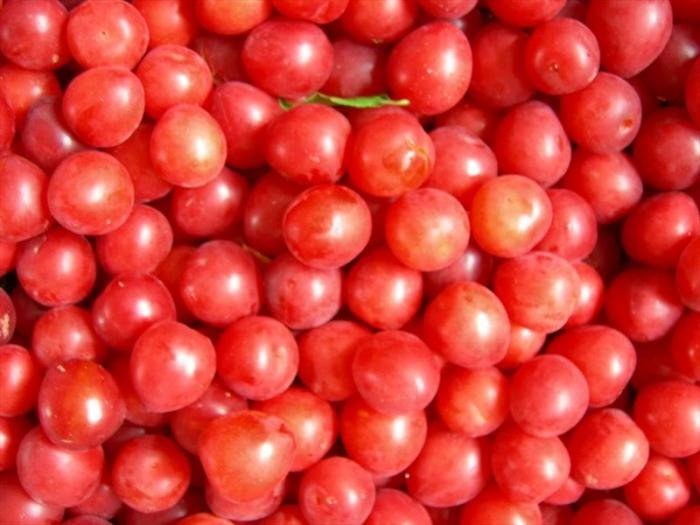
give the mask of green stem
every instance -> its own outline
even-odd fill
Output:
[[[320,93],[315,93],[298,102],[291,102],[282,98],[279,99],[279,104],[284,110],[288,110],[300,104],[315,103],[333,106],[350,107],[352,108],[365,109],[377,108],[387,106],[397,106],[404,107],[409,105],[410,101],[406,99],[395,100],[390,98],[387,94],[383,94],[348,98],[337,97]]]

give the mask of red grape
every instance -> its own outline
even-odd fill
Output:
[[[637,358],[635,349],[629,339],[620,332],[607,326],[601,325],[586,325],[563,332],[552,339],[547,347],[547,352],[560,355],[568,359],[581,370],[587,382],[590,395],[590,406],[595,407],[607,406],[618,398],[629,381],[636,366]]]
[[[150,140],[150,158],[157,173],[162,179],[171,184],[188,188],[202,186],[214,180],[224,166],[226,155],[226,145],[224,133],[215,119],[200,107],[192,104],[179,104],[167,110],[157,121]]]
[[[213,325],[224,326],[242,317],[256,313],[260,306],[259,271],[252,257],[238,245],[230,241],[216,240],[202,244],[187,259],[180,281],[180,293],[186,307],[198,318]]]
[[[623,503],[614,499],[597,499],[584,505],[574,514],[571,525],[606,525],[610,523],[616,523],[620,525],[643,525],[643,523],[633,510]]]
[[[146,51],[149,40],[148,25],[139,11],[131,4],[122,0],[111,0],[105,1],[87,0],[71,11],[65,28],[68,47],[73,58],[85,69],[101,66],[122,66],[128,69],[134,68]]]
[[[285,325],[273,318],[261,316],[249,316],[238,320],[228,326],[219,338],[216,345],[217,357],[217,373],[226,385],[239,395],[252,400],[267,400],[282,394],[289,388],[297,372],[299,359],[297,344],[291,332]]]
[[[262,22],[270,16],[272,9],[272,4],[270,0],[242,0],[235,5],[223,0],[199,0],[195,5],[197,20],[207,30],[220,34],[236,34],[245,33]]]
[[[387,197],[398,196],[410,190],[418,188],[427,180],[433,168],[435,160],[435,149],[429,136],[423,129],[415,117],[396,108],[379,109],[378,111],[357,128],[349,145],[348,162],[348,170],[351,181],[360,190],[374,196]]]
[[[101,235],[112,232],[124,224],[132,211],[134,203],[134,188],[126,168],[110,155],[95,151],[86,151],[72,154],[61,162],[54,171],[50,179],[47,192],[47,198],[49,209],[57,222],[74,233],[85,235]]]
[[[320,104],[305,104],[296,107],[278,116],[270,123],[265,132],[265,157],[270,167],[284,177],[298,184],[307,185],[338,182],[343,173],[346,162],[346,147],[351,131],[350,123],[343,114],[330,107]]]
[[[601,65],[612,73],[628,78],[640,72],[654,61],[663,50],[671,35],[672,27],[672,14],[670,1],[664,0],[637,0],[633,2],[621,2],[606,0],[592,0],[587,10],[586,23],[596,36],[601,47]]]
[[[21,485],[34,500],[53,506],[66,507],[77,505],[89,497],[98,486],[104,462],[104,454],[101,447],[88,448],[83,450],[71,450],[52,443],[40,427],[35,427],[21,441],[17,455],[17,472]]]
[[[68,16],[65,6],[58,0],[8,0],[0,12],[0,50],[4,56],[21,67],[34,70],[45,70],[56,69],[64,65],[70,58],[70,54],[66,40],[66,23]]]
[[[517,502],[540,503],[561,487],[567,478],[570,468],[569,454],[560,439],[556,437],[535,437],[521,430],[517,425],[510,423],[502,427],[495,435],[491,452],[493,476],[501,491],[510,499]]]
[[[402,414],[388,415],[378,412],[359,397],[354,397],[345,402],[340,417],[340,436],[349,458],[353,460],[376,476],[392,476],[405,470],[416,458],[424,445],[427,432],[427,419],[424,411],[414,411]]]
[[[506,355],[510,334],[510,323],[504,306],[495,294],[485,287],[477,283],[465,282],[458,282],[448,286],[429,303],[423,318],[423,330],[425,339],[432,348],[450,362],[468,368],[482,368],[496,364]]]
[[[169,412],[183,408],[199,399],[212,382],[216,371],[216,354],[213,344],[209,338],[183,324],[167,320],[152,325],[143,332],[134,343],[130,359],[131,380],[135,390],[147,409],[152,412]]]
[[[169,109],[179,104],[202,105],[209,94],[213,84],[212,73],[207,64],[199,54],[183,46],[173,45],[161,45],[151,50],[139,63],[136,73],[143,86],[145,95],[145,110],[148,115],[155,119],[159,118]]]
[[[496,176],[497,172],[497,160],[495,154],[480,138],[465,128],[456,124],[451,124],[436,128],[429,134],[435,147],[435,165],[430,176],[424,186],[440,189],[454,196],[468,209],[476,192],[485,181]]]
[[[625,499],[632,509],[642,518],[652,521],[664,520],[671,517],[678,511],[687,505],[691,496],[690,480],[683,464],[676,460],[653,454],[642,471],[637,477],[624,487]]]
[[[188,0],[134,0],[133,4],[140,12],[146,21],[149,31],[149,47],[154,47],[165,44],[187,45],[193,39],[197,32],[197,27],[194,10],[194,5]]]
[[[562,95],[583,89],[593,81],[598,72],[600,64],[600,50],[596,38],[587,26],[577,20],[560,16],[538,26],[528,40],[525,52],[525,63],[528,79],[538,90],[551,95]]]
[[[294,433],[296,449],[294,453],[295,457],[290,470],[294,472],[303,471],[315,464],[324,457],[336,440],[338,432],[337,416],[332,406],[326,401],[304,389],[296,387],[290,387],[276,397],[255,403],[254,409],[277,417],[283,420]]]
[[[561,435],[575,427],[585,414],[589,404],[589,391],[585,376],[570,360],[558,355],[542,355],[534,358],[520,366],[511,378],[510,391],[510,412],[513,419],[521,428],[530,434],[540,437],[551,437]]]
[[[262,497],[277,486],[290,470],[294,460],[295,440],[293,431],[278,417],[256,411],[239,411],[216,419],[204,428],[199,440],[199,456],[209,481],[224,498],[239,502],[246,502]]]
[[[246,400],[228,390],[221,381],[215,378],[209,387],[201,397],[193,403],[171,414],[169,423],[173,435],[180,446],[192,454],[197,454],[199,436],[206,425],[211,421],[217,418],[239,410],[244,410],[248,407]]]
[[[83,237],[55,225],[44,233],[25,242],[20,245],[16,266],[17,276],[22,287],[32,299],[45,306],[59,306],[77,303],[86,298],[95,284],[97,268],[95,257],[91,244]]]
[[[432,22],[424,25],[402,38],[392,50],[387,63],[387,80],[391,94],[398,99],[409,99],[411,111],[419,114],[430,115],[442,113],[456,105],[463,97],[470,83],[472,71],[472,57],[470,45],[466,37],[458,28],[447,22]]]
[[[299,338],[299,377],[309,390],[329,401],[340,401],[346,399],[356,392],[356,388],[352,378],[352,365],[357,344],[372,333],[360,324],[351,321],[335,320],[306,332]]]
[[[125,405],[118,387],[109,372],[96,363],[89,361],[74,360],[52,366],[47,370],[40,387],[37,405],[37,411],[42,430],[54,444],[70,449],[81,450],[92,448],[102,444],[118,430],[125,418]]]
[[[399,414],[424,409],[435,396],[439,380],[439,373],[437,361],[428,347],[417,337],[409,333],[400,331],[384,331],[362,340],[357,346],[352,367],[352,375],[360,396],[374,409],[385,414]],[[395,366],[400,361],[401,367]]]
[[[248,34],[243,48],[242,57],[246,72],[257,86],[274,95],[292,99],[297,99],[310,94],[321,88],[329,77],[333,66],[333,52],[331,44],[324,32],[318,27],[308,22],[289,20],[280,18],[266,21],[258,25]],[[247,0],[246,3],[259,3],[264,0]],[[221,0],[208,0],[209,2],[216,1],[222,4]]]
[[[469,91],[472,98],[476,101],[494,109],[503,109],[528,100],[535,92],[527,77],[525,63],[525,50],[528,38],[527,34],[517,29],[506,26],[496,22],[492,22],[481,29],[471,42],[473,54],[473,67],[472,78]]]
[[[631,481],[640,473],[647,461],[649,454],[649,443],[644,433],[627,414],[618,409],[606,408],[588,413],[569,436],[566,443],[571,459],[571,471],[574,478],[589,488],[599,490],[611,489],[623,486]]]
[[[64,515],[64,508],[61,506],[47,504],[36,501],[30,497],[17,479],[17,475],[13,472],[4,472],[0,474],[0,499],[3,503],[3,519],[12,522],[20,522],[27,525],[43,525],[47,523],[60,523]]]
[[[40,168],[26,159],[17,155],[9,154],[0,158],[0,239],[6,242],[17,242],[26,240],[38,235],[47,230],[51,222],[46,196],[49,179]]]
[[[323,325],[335,316],[342,304],[342,276],[339,269],[319,269],[308,266],[300,262],[288,253],[283,253],[273,260],[267,269],[264,282],[266,304],[272,315],[292,329],[308,329]]]
[[[91,146],[103,148],[116,146],[127,140],[139,125],[144,113],[145,102],[144,91],[138,77],[125,68],[114,66],[99,66],[85,71],[74,78],[67,87],[62,102],[63,114],[68,125],[80,140]]]
[[[191,471],[189,463],[185,455],[174,442],[165,437],[157,435],[147,435],[130,440],[120,449],[113,462],[111,470],[112,485],[117,496],[130,507],[140,512],[151,513],[164,510],[175,505],[184,494],[189,483]]]
[[[389,43],[396,40],[408,32],[415,22],[418,14],[418,7],[415,0],[350,0],[340,20],[343,28],[351,35],[353,39],[364,43],[375,44]]]
[[[640,390],[635,400],[633,413],[635,421],[644,432],[652,449],[668,457],[685,457],[690,456],[700,451],[700,387],[680,381],[664,381],[645,386]]]
[[[147,275],[118,276],[108,283],[93,303],[92,314],[94,329],[101,339],[112,349],[124,352],[130,351],[137,338],[150,326],[160,321],[175,319],[175,306],[168,290],[155,276]]]
[[[338,268],[345,265],[359,255],[368,243],[371,232],[371,216],[369,208],[360,195],[341,185],[319,184],[301,193],[289,205],[283,217],[282,226],[285,243],[290,252],[301,262],[315,268]]]
[[[307,470],[302,477],[299,489],[299,501],[300,509],[310,525],[322,525],[328,523],[342,523],[346,525],[362,525],[371,513],[375,500],[375,489],[370,474],[356,463],[346,458],[340,457],[329,457],[319,462]]]
[[[578,275],[571,263],[556,255],[545,252],[531,252],[531,253],[505,261],[496,270],[493,284],[494,292],[502,302],[511,320],[533,330],[549,333],[553,332],[564,326],[576,306],[579,280]]]
[[[551,186],[560,180],[566,172],[571,159],[571,146],[563,127],[553,110],[543,102],[531,101],[514,107],[501,119],[496,130],[493,143],[494,152],[497,158],[499,169],[502,173],[515,173],[526,176],[545,187]]]
[[[459,432],[452,432],[437,426],[430,429],[425,443],[417,459],[408,469],[406,478],[408,493],[422,503],[434,507],[447,507],[459,505],[472,499],[482,491],[490,476],[489,452],[487,442],[466,436]]]
[[[28,112],[21,133],[21,139],[23,150],[30,159],[35,162],[43,169],[50,171],[54,170],[65,158],[72,154],[85,149],[84,145],[75,137],[66,124],[62,114],[61,105],[61,100],[57,98],[42,98],[35,103]]]
[[[562,96],[559,111],[561,121],[568,134],[578,145],[595,153],[609,153],[621,151],[631,144],[639,131],[642,119],[642,109],[639,97],[631,85],[623,79],[610,73],[600,72],[593,81],[581,90]]]
[[[486,181],[477,192],[472,202],[469,212],[471,232],[475,240],[487,253],[499,257],[513,257],[525,254],[534,248],[545,236],[551,225],[552,219],[552,204],[545,191],[531,179],[518,175],[503,175]]]
[[[443,369],[441,381],[436,400],[436,407],[441,419],[450,430],[463,433],[471,437],[478,437],[488,435],[502,425],[508,415],[509,407],[509,384],[505,376],[497,369],[492,367],[470,370],[454,366],[450,366]]]

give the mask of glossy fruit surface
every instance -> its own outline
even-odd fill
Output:
[[[112,466],[112,484],[116,494],[132,508],[141,512],[152,513],[172,507],[184,494],[189,483],[191,472],[190,466],[186,457],[173,441],[165,437],[156,435],[146,435],[127,442],[119,451]]]
[[[575,306],[577,298],[578,276],[573,266],[566,260],[556,255],[545,252],[533,252],[508,260],[499,266],[494,275],[494,291],[503,304],[512,321],[534,330],[549,333],[553,332],[565,325]]]
[[[560,356],[546,355],[536,357],[522,365],[512,377],[510,387],[510,413],[516,423],[524,430],[536,436],[549,437],[563,434],[574,427],[581,419],[586,411],[589,401],[589,391],[585,377],[571,361]]]
[[[49,209],[57,222],[72,232],[82,235],[102,235],[113,231],[125,223],[133,208],[134,202],[134,190],[132,182],[125,167],[109,155],[94,151],[87,151],[73,154],[62,161],[54,171],[48,185],[47,198]]]
[[[305,104],[293,108],[273,121],[265,133],[265,157],[270,166],[284,177],[298,184],[306,185],[337,182],[342,175],[346,161],[346,147],[351,131],[350,123],[344,115],[332,108],[321,104]]]
[[[48,522],[53,522],[57,523],[61,521],[64,515],[64,508],[60,506],[46,504],[36,501],[30,497],[17,479],[17,475],[13,472],[4,472],[0,474],[0,498],[4,503],[4,509],[5,515],[8,520],[22,520],[31,525],[37,525]]]
[[[77,303],[86,298],[95,284],[97,270],[95,257],[91,244],[83,237],[58,226],[54,226],[44,233],[27,241],[20,246],[16,267],[18,279],[22,287],[32,299],[45,306],[59,306]]]
[[[0,237],[3,241],[10,242],[24,241],[43,232],[49,227],[51,220],[46,198],[48,179],[46,175],[39,167],[22,157],[10,154],[0,159],[0,219]]]
[[[65,27],[67,16],[67,11],[64,5],[60,2],[52,0],[30,0],[26,2],[21,0],[14,0],[6,3],[0,15],[0,50],[3,55],[19,66],[34,70],[50,70],[58,68],[65,64],[70,57],[65,35]]]
[[[217,419],[206,427],[200,437],[199,456],[208,480],[225,497],[234,501],[246,502],[263,496],[276,486],[288,473],[294,460],[295,442],[293,431],[278,417],[255,411],[241,411]]]
[[[426,407],[435,395],[439,381],[439,373],[436,359],[426,345],[417,337],[409,333],[400,331],[384,331],[376,334],[361,341],[356,350],[352,366],[352,374],[360,396],[374,409],[385,414],[395,414],[421,410]],[[402,363],[400,369],[394,366],[397,361]]]
[[[338,426],[337,417],[331,404],[303,388],[291,387],[278,396],[255,404],[254,409],[279,417],[293,430],[295,438],[295,458],[291,468],[292,472],[303,471],[320,461],[331,448],[338,434]]]
[[[469,211],[471,232],[477,243],[489,254],[500,257],[514,257],[529,252],[544,238],[552,222],[552,205],[544,190],[531,179],[518,175],[504,175],[486,181],[476,193]]]
[[[137,9],[129,3],[119,0],[111,0],[107,2],[86,1],[71,11],[66,27],[66,40],[72,57],[85,68],[109,65],[114,66],[122,66],[128,69],[133,69],[146,51],[149,39],[148,25]]]
[[[638,477],[625,487],[624,492],[626,500],[633,510],[641,517],[648,520],[658,520],[667,518],[686,506],[690,498],[690,481],[683,466],[680,462],[662,456],[652,455],[644,468]]]
[[[24,347],[13,344],[0,345],[0,362],[2,366],[0,374],[0,383],[5,394],[0,402],[0,415],[4,417],[14,417],[28,412],[36,402],[41,380],[39,366],[31,354]]]
[[[276,96],[295,99],[312,93],[320,88],[330,75],[332,64],[332,46],[321,29],[307,22],[280,19],[270,20],[258,26],[247,36],[242,53],[243,62],[247,73],[256,84]]]
[[[395,415],[387,415],[376,411],[357,396],[345,402],[340,418],[340,435],[345,449],[349,457],[374,474],[380,476],[392,476],[406,469],[417,457],[425,442],[427,430],[427,419],[424,411],[418,411]]]
[[[496,364],[506,355],[510,334],[510,323],[504,306],[495,294],[481,284],[468,282],[459,282],[448,286],[429,303],[423,319],[424,337],[433,350],[439,353],[447,360],[459,366],[470,368],[479,368]]]
[[[490,434],[502,424],[508,415],[509,407],[509,387],[507,378],[496,368],[491,367],[474,370],[466,370],[460,367],[453,366],[443,368],[441,382],[436,401],[436,407],[441,419],[451,430],[462,432],[471,437],[478,437]]]
[[[191,104],[178,104],[166,111],[157,121],[150,140],[150,155],[154,168],[162,179],[171,184],[184,187],[199,187],[211,182],[222,170],[226,157],[226,143],[223,131],[214,118],[198,106]]]
[[[493,476],[501,491],[510,499],[517,502],[538,503],[550,496],[564,484],[570,469],[569,455],[561,440],[555,437],[537,437],[530,435],[511,423],[498,430],[491,449]]]
[[[93,325],[97,334],[110,348],[128,353],[137,339],[147,328],[160,321],[175,319],[176,311],[172,296],[162,282],[154,276],[146,274],[133,276],[125,275],[116,277],[106,285],[94,302],[92,308]]]
[[[355,258],[368,243],[371,232],[371,217],[369,209],[361,197],[351,190],[341,185],[317,185],[301,193],[288,207],[284,215],[282,226],[285,243],[292,254],[303,263],[316,268],[337,268],[343,266]]]
[[[216,345],[217,356],[216,369],[218,374],[227,386],[240,395],[250,400],[266,400],[282,394],[291,384],[298,370],[299,356],[297,343],[289,329],[283,324],[273,318],[262,316],[249,316],[238,320],[228,326],[218,339]]]
[[[311,525],[320,525],[324,523],[337,521],[351,525],[361,525],[369,515],[375,502],[375,490],[370,474],[354,462],[346,458],[338,457],[330,457],[321,461],[307,471],[302,478],[299,489],[300,507],[303,515]]]
[[[587,381],[590,397],[590,405],[596,407],[609,405],[620,395],[630,379],[637,363],[637,355],[634,347],[628,338],[615,329],[601,325],[587,325],[563,332],[551,340],[547,347],[547,352],[564,356],[580,369]]]
[[[567,448],[571,457],[572,477],[590,488],[600,490],[616,488],[626,485],[640,473],[647,461],[649,454],[649,442],[643,432],[628,415],[618,409],[607,408],[588,413],[567,440]]]
[[[501,173],[510,173],[523,175],[546,187],[553,185],[565,174],[571,160],[571,146],[561,123],[552,109],[542,102],[532,101],[514,107],[503,116],[496,130],[493,145]]]
[[[343,284],[343,295],[345,303],[355,316],[369,325],[383,330],[399,329],[414,317],[420,308],[424,282],[421,272],[404,266],[387,248],[378,247],[359,256],[345,278]]]
[[[148,410],[154,412],[168,412],[180,409],[194,402],[206,391],[214,377],[216,369],[216,355],[214,347],[210,339],[198,332],[180,323],[173,321],[163,321],[147,328],[134,343],[130,358],[131,381],[138,395]]]
[[[125,411],[124,401],[116,383],[108,371],[99,365],[90,361],[74,360],[51,367],[45,375],[41,385],[37,404],[38,414],[42,429],[53,443],[71,449],[81,450],[99,446],[115,433],[124,421]]]
[[[114,147],[126,141],[139,125],[144,114],[145,100],[143,87],[137,77],[126,68],[114,66],[100,66],[88,70],[75,77],[66,89],[62,104],[64,116],[68,125],[83,142],[93,147]]]
[[[21,485],[33,499],[51,506],[66,507],[77,505],[86,499],[97,488],[104,462],[104,453],[100,446],[83,450],[72,450],[53,444],[39,427],[35,427],[22,439],[17,454],[17,472]]]
[[[457,432],[452,432],[438,426],[430,429],[425,444],[418,457],[408,470],[407,485],[408,493],[422,503],[434,507],[449,507],[459,505],[474,498],[485,486],[489,478],[491,470],[489,465],[488,446],[485,442]]]
[[[238,245],[230,241],[216,240],[203,244],[187,259],[180,282],[180,293],[185,305],[197,318],[214,325],[223,326],[244,316],[256,313],[260,306],[260,298],[258,270],[252,257]]]
[[[653,0],[647,0],[631,3],[620,3],[603,0],[594,0],[589,7],[586,16],[586,22],[598,39],[601,49],[601,64],[610,71],[626,78],[634,76],[650,64],[662,51],[671,35],[672,25],[672,14],[670,2]]]
[[[136,73],[144,88],[145,98],[145,111],[150,117],[157,119],[173,106],[180,104],[202,105],[212,88],[212,74],[205,61],[202,57],[193,51],[183,46],[171,45],[161,45],[151,50],[139,63]]]
[[[649,440],[650,446],[656,451],[668,457],[687,457],[700,451],[700,391],[696,385],[674,381],[667,381],[649,385],[642,389],[635,400],[634,411],[634,418]]]
[[[391,93],[396,98],[410,100],[412,111],[421,114],[430,115],[442,113],[455,105],[465,95],[471,79],[472,57],[468,39],[456,28],[447,22],[435,22],[430,24],[426,24],[403,38],[390,54],[387,66],[387,79]],[[436,83],[441,89],[435,89]]]
[[[349,146],[348,171],[353,184],[362,191],[371,195],[383,197],[398,196],[410,190],[418,188],[429,176],[435,161],[434,147],[429,136],[414,117],[398,109],[378,109],[374,116],[357,129]]]

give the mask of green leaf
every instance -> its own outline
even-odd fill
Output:
[[[299,102],[299,104],[310,103],[315,103],[333,106],[349,107],[361,109],[365,109],[378,108],[386,106],[407,106],[411,103],[408,99],[393,100],[386,94],[345,98],[328,95],[321,93],[315,93]],[[279,103],[284,110],[288,110],[298,104],[293,103],[284,99],[280,98]]]

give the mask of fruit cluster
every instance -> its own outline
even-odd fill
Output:
[[[700,0],[0,0],[0,450],[0,523],[12,525],[232,525],[588,525],[700,525]]]

